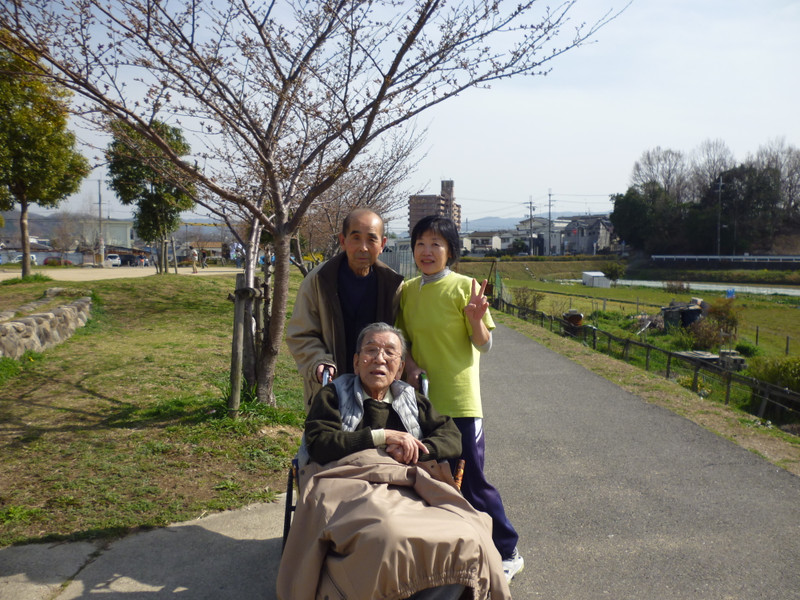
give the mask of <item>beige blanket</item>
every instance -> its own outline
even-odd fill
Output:
[[[368,449],[322,466],[311,464],[301,470],[297,508],[279,569],[277,589],[278,600],[308,600],[319,598],[350,600],[403,599],[420,590],[447,584],[463,584],[474,591],[470,597],[478,600],[512,598],[503,573],[501,559],[491,539],[491,521],[488,515],[477,511],[451,486],[434,479],[425,471],[431,467],[401,465],[382,452]]]

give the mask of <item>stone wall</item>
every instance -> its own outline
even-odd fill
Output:
[[[42,352],[68,339],[78,327],[84,326],[91,314],[91,298],[83,297],[67,305],[63,305],[46,312],[36,313],[12,319],[15,312],[6,311],[0,315],[0,357],[19,358],[27,351]],[[47,291],[45,298],[20,308],[17,312],[27,312],[35,308],[37,304],[50,302],[52,297],[61,291],[57,288]]]

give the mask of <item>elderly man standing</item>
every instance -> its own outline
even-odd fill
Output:
[[[299,466],[299,495],[294,521],[289,532],[277,579],[278,600],[303,600],[315,598],[388,598],[418,600],[458,600],[465,598],[507,600],[511,597],[498,553],[491,538],[491,518],[471,506],[454,487],[437,480],[437,460],[460,456],[460,433],[450,417],[439,415],[427,399],[400,379],[407,349],[401,332],[384,322],[368,325],[359,336],[353,361],[354,373],[341,375],[315,395],[306,422],[304,445],[312,462]]]
[[[339,240],[342,251],[338,255],[315,268],[303,281],[298,292],[292,315],[287,325],[286,340],[304,382],[305,407],[307,412],[312,398],[321,387],[323,370],[328,370],[334,377],[340,374],[353,372],[352,358],[355,352],[356,339],[362,328],[368,324],[379,321],[393,323],[396,315],[403,278],[378,259],[386,243],[383,220],[369,209],[356,209],[345,218]]]

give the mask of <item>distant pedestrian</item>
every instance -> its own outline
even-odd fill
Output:
[[[201,264],[202,268],[207,268],[207,254],[206,250],[202,250],[202,260]]]
[[[198,257],[198,253],[196,249],[190,246],[191,253],[191,257],[193,273],[198,273],[197,265]]]

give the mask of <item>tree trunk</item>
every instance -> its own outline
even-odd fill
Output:
[[[20,242],[21,242],[23,258],[21,275],[23,278],[31,274],[30,249],[30,243],[28,217],[28,203],[26,199],[19,199],[21,208],[20,211]]]
[[[161,240],[162,269],[162,274],[167,274],[169,269],[168,258],[168,241],[166,235]]]
[[[157,274],[161,274],[161,241],[159,237],[154,241],[155,254],[153,262],[156,269]]]
[[[254,296],[250,295],[245,301],[244,340],[244,351],[242,368],[245,380],[250,390],[257,385],[258,378],[257,371],[258,356],[259,352],[256,343],[256,321],[254,313]],[[258,262],[259,247],[258,243],[263,229],[259,222],[251,227],[245,250],[245,286],[249,288],[255,288],[256,274]]]
[[[242,379],[241,374],[243,347],[243,330],[242,325],[244,320],[243,305],[243,301],[238,290],[244,286],[244,274],[237,274],[236,279],[236,287],[234,295],[234,326],[232,340],[232,348],[230,382],[230,396],[228,399],[228,415],[231,419],[237,417],[240,405]]]
[[[276,403],[273,388],[277,359],[284,333],[289,286],[289,277],[291,265],[290,258],[290,244],[291,236],[282,232],[274,236],[275,254],[274,272],[272,276],[272,286],[271,295],[266,293],[270,290],[266,289],[263,305],[264,315],[264,323],[263,340],[257,372],[258,378],[257,396],[259,400],[275,407]]]
[[[172,248],[174,272],[177,276],[178,272],[178,263],[176,249],[175,245],[174,236],[171,236],[170,239]]]
[[[294,237],[292,239],[294,250],[295,261],[294,263],[296,267],[300,270],[304,277],[308,275],[309,271],[303,259],[302,251],[299,238],[299,233]],[[311,253],[311,250],[308,251]]]

